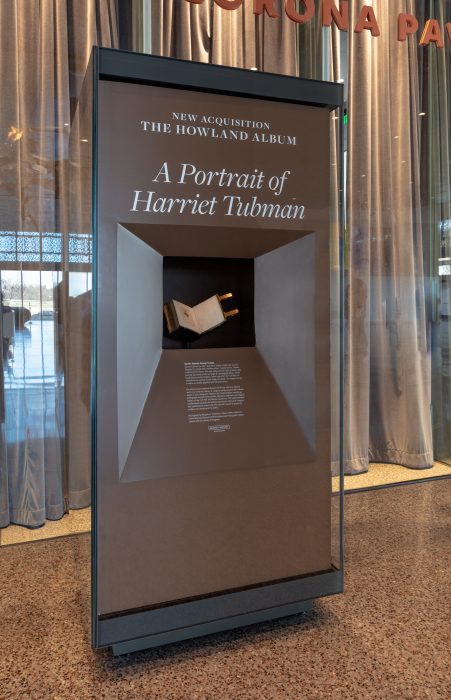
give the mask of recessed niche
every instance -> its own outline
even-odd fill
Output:
[[[163,322],[163,349],[193,348],[248,347],[255,347],[254,296],[254,260],[250,258],[220,258],[165,256],[163,260],[163,300],[166,305],[173,299],[192,307],[216,295],[231,293],[232,297],[219,302],[224,312],[238,310],[237,314],[230,317],[221,325],[198,336],[186,334],[177,338],[170,334],[166,321]]]
[[[165,226],[146,225],[118,225],[117,281],[118,307],[117,330],[118,444],[120,478],[123,482],[230,470],[304,463],[314,461],[316,406],[315,371],[315,236],[313,232],[287,232],[258,230],[245,238],[236,231],[200,230],[189,227],[175,227],[167,238]],[[223,418],[194,421],[188,405],[187,362],[235,368],[240,380],[224,384],[246,396],[242,406],[224,406]],[[224,308],[239,308],[239,314],[189,344],[170,338],[163,322],[163,304],[174,298],[192,307],[213,295],[231,292],[234,297],[224,302]],[[207,398],[218,396],[213,388]]]

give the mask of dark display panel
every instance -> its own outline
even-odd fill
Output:
[[[214,621],[225,598],[244,591],[259,590],[331,571],[331,463],[330,358],[331,334],[329,245],[330,225],[330,113],[325,107],[174,88],[100,79],[97,92],[96,191],[96,302],[95,473],[96,481],[95,620],[98,625],[97,644],[122,642],[136,634],[122,630],[118,619],[141,620],[147,635],[164,633],[168,609],[217,599],[218,612],[201,614],[198,622]],[[257,596],[250,608],[261,606]]]

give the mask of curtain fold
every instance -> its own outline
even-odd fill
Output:
[[[424,114],[422,121],[422,134],[423,152],[428,156],[422,174],[422,204],[428,215],[424,222],[425,237],[428,247],[426,260],[430,267],[432,283],[428,290],[430,296],[432,339],[432,410],[435,455],[439,459],[451,463],[451,274],[451,204],[450,200],[451,182],[451,142],[449,120],[451,113],[451,90],[450,86],[451,64],[451,55],[448,47],[439,51],[432,45],[421,51],[422,98],[421,109]],[[418,3],[417,10],[421,27],[431,15],[437,18],[442,28],[451,21],[451,5],[440,0],[435,0],[425,5]]]
[[[152,54],[242,68],[256,68],[267,71],[294,75],[298,74],[297,45],[297,34],[296,25],[282,11],[279,18],[271,18],[265,13],[259,16],[254,15],[252,2],[245,2],[237,9],[233,11],[226,10],[211,2],[194,4],[178,0],[153,0],[152,5]]]
[[[419,78],[418,51],[413,40],[403,44],[397,40],[397,18],[399,13],[418,14],[420,5],[413,0],[373,1],[382,34],[375,39],[368,31],[348,33],[349,132],[347,187],[347,252],[346,323],[347,327],[345,414],[346,474],[367,471],[369,461],[393,462],[414,468],[424,468],[432,465],[430,324],[427,314],[426,280],[424,271],[423,234],[420,162],[424,162],[419,115],[421,111],[422,89]],[[322,78],[324,33],[317,15],[308,24],[299,28],[284,15],[275,21],[266,16],[252,17],[252,3],[246,3],[238,10],[228,12],[209,2],[197,5],[158,0],[159,16],[165,27],[155,21],[153,53],[191,59],[196,46],[202,45],[201,60],[248,68],[254,65],[260,69],[315,78]],[[330,79],[337,80],[340,72],[340,33],[333,27],[327,34],[330,45]],[[354,27],[365,1],[350,2],[350,27]],[[439,108],[441,124],[445,124],[444,100]]]
[[[388,5],[380,0],[373,2],[382,35],[375,40],[368,31],[349,35],[349,110],[347,202],[349,243],[346,318],[347,323],[345,421],[347,425],[345,473],[367,471],[369,461],[396,463],[415,468],[423,468],[432,465],[433,457],[430,411],[431,395],[431,373],[423,262],[420,188],[419,85],[416,53],[396,39],[397,17],[400,12],[414,13],[415,8],[410,0],[394,0]],[[350,25],[354,25],[364,2],[359,0],[350,5]]]
[[[419,16],[421,27],[428,16],[436,16],[443,25],[451,20],[449,4],[439,0],[423,3],[413,0],[372,0],[382,34],[374,39],[367,30],[359,34],[349,31],[349,125],[347,195],[346,380],[345,413],[346,473],[366,472],[369,461],[394,462],[421,469],[432,464],[431,389],[431,344],[435,371],[432,389],[437,450],[451,455],[450,405],[451,389],[451,324],[447,321],[451,298],[447,279],[429,285],[424,267],[451,253],[449,90],[450,52],[433,46],[418,50],[415,41],[397,42],[397,17],[400,11]],[[0,527],[13,520],[32,527],[42,524],[46,517],[60,517],[71,503],[78,508],[90,502],[89,411],[86,392],[89,349],[90,292],[70,291],[69,232],[66,195],[69,130],[92,45],[118,46],[117,0],[13,0],[0,3],[0,68],[3,78],[0,134],[0,219],[2,231],[16,231],[17,248],[26,252],[27,240],[21,232],[60,232],[64,252],[58,291],[60,318],[54,381],[19,381],[9,366],[4,376],[4,420],[0,424]],[[151,0],[153,54],[321,79],[325,35],[317,16],[303,28],[288,19],[282,10],[278,19],[254,15],[251,1],[234,11],[223,10],[212,2],[194,4],[179,0]],[[339,78],[340,32],[330,29],[330,79]],[[365,0],[350,3],[350,27],[354,26]],[[335,144],[337,124],[332,133]]]
[[[152,5],[152,52],[158,55],[202,62],[208,62],[210,58],[211,12],[208,4],[194,5],[187,2],[178,2],[171,0],[156,0]]]
[[[21,232],[33,232],[39,240],[50,231],[59,234],[61,251],[68,248],[65,209],[68,189],[67,176],[68,147],[71,117],[93,44],[117,46],[116,0],[12,0],[0,3],[0,68],[2,76],[2,102],[0,132],[0,212],[1,234],[15,232],[16,250],[7,260],[10,269],[27,269],[27,246],[30,240]],[[13,522],[32,527],[42,525],[46,518],[55,519],[63,515],[69,504],[64,416],[64,383],[57,368],[52,368],[51,377],[42,370],[37,371],[33,359],[27,355],[24,339],[22,373],[18,372],[18,362],[6,361],[4,389],[5,419],[0,431],[0,527]],[[54,266],[65,276],[70,273],[63,251],[60,262]],[[36,262],[34,269],[50,269],[42,249],[40,254],[41,268]],[[84,459],[83,469],[89,473],[89,446]],[[72,382],[81,370],[74,364]],[[31,332],[36,334],[38,328],[34,325]],[[49,332],[49,320],[44,331]],[[89,505],[89,495],[83,505]]]

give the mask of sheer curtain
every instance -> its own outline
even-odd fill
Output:
[[[349,110],[347,196],[347,260],[346,319],[347,324],[345,422],[346,439],[345,472],[352,473],[367,471],[369,461],[395,462],[415,469],[432,465],[430,330],[426,309],[420,181],[420,89],[417,48],[413,40],[405,44],[397,41],[397,15],[402,12],[418,14],[420,4],[410,0],[373,0],[372,4],[381,27],[381,36],[373,38],[368,31],[348,33],[348,68]],[[298,28],[284,16],[277,20],[252,17],[252,3],[244,3],[240,10],[226,11],[209,2],[196,5],[185,2],[157,0],[153,17],[152,53],[250,68],[254,65],[261,69],[321,79],[322,44],[326,36],[330,44],[330,79],[337,79],[340,59],[340,36],[334,28],[325,35],[316,16],[308,25]],[[354,27],[365,1],[350,2],[350,27]]]
[[[159,55],[244,68],[256,68],[267,71],[294,75],[298,74],[297,45],[297,33],[296,26],[282,11],[278,20],[270,19],[265,13],[260,16],[253,15],[253,2],[244,2],[241,7],[233,11],[224,10],[214,3],[206,2],[199,5],[177,0],[152,0],[152,53]]]
[[[451,266],[451,141],[450,128],[451,106],[451,53],[446,43],[444,49],[438,51],[433,45],[420,54],[421,98],[421,108],[425,115],[422,119],[422,151],[428,154],[427,167],[422,168],[422,201],[429,214],[423,223],[427,248],[427,261],[430,265],[433,282],[430,289],[432,340],[432,407],[434,438],[434,450],[437,458],[451,465]],[[451,3],[439,0],[428,3],[418,3],[417,11],[421,24],[432,15],[438,19],[442,28],[451,21]]]
[[[430,257],[449,256],[451,235],[443,230],[451,218],[449,202],[449,51],[431,48],[418,51],[415,41],[397,42],[396,17],[401,11],[417,15],[422,20],[433,15],[450,22],[448,3],[438,0],[425,4],[411,0],[373,1],[382,36],[349,33],[349,135],[348,164],[347,293],[346,472],[366,471],[370,460],[399,463],[420,469],[432,463],[430,327],[435,345],[436,378],[433,387],[436,407],[437,443],[450,453],[451,438],[446,430],[451,380],[448,318],[442,312],[450,291],[444,279],[436,290],[426,285],[424,268]],[[118,46],[116,0],[12,0],[0,3],[0,68],[3,79],[0,133],[0,236],[14,238],[14,248],[0,260],[0,269],[30,270],[30,231],[39,242],[33,269],[54,269],[56,290],[55,361],[53,376],[24,382],[9,364],[0,383],[0,527],[12,521],[31,526],[41,525],[46,517],[59,518],[71,503],[78,508],[89,503],[89,409],[86,390],[89,349],[90,292],[69,284],[76,275],[69,252],[85,247],[85,271],[90,263],[89,243],[80,231],[70,235],[65,216],[69,128],[92,45]],[[316,16],[307,26],[298,28],[281,10],[279,19],[253,15],[253,3],[245,1],[240,9],[227,12],[208,0],[199,5],[179,0],[147,0],[152,17],[152,52],[161,55],[317,78],[321,77],[324,37],[331,41],[331,79],[337,79],[339,33],[334,30],[325,35]],[[351,28],[364,2],[349,2]],[[60,242],[49,252],[46,234],[59,233]],[[422,214],[421,205],[427,204],[428,220]],[[418,116],[427,111],[427,121]]]
[[[117,46],[116,0],[11,0],[0,4],[0,67],[2,78],[0,161],[2,168],[0,180],[0,235],[5,238],[7,233],[15,239],[12,250],[0,258],[0,267],[16,270],[54,270],[56,283],[69,274],[68,232],[65,228],[65,203],[68,145],[71,117],[93,43]],[[43,524],[46,518],[54,519],[62,516],[69,506],[67,447],[65,443],[65,407],[63,368],[56,351],[50,379],[46,372],[17,372],[18,362],[5,365],[3,399],[5,410],[0,432],[0,527],[13,522],[33,527]],[[60,325],[54,335],[60,346],[64,348],[66,328]],[[44,243],[51,232],[59,234],[53,237],[51,248]],[[89,490],[84,501],[74,505],[89,505]],[[88,462],[82,467],[89,472],[89,444]]]
[[[396,463],[415,468],[423,468],[432,465],[433,455],[430,409],[431,397],[431,375],[429,333],[426,313],[420,187],[420,96],[416,46],[397,41],[397,17],[400,12],[416,13],[412,0],[393,0],[388,4],[380,0],[373,3],[382,34],[375,40],[368,31],[349,35],[349,109],[347,201],[349,247],[348,256],[349,266],[346,304],[347,338],[347,370],[346,393],[347,452],[345,465],[347,473],[367,471],[369,461]],[[354,25],[364,1],[356,0],[351,6],[350,26]]]

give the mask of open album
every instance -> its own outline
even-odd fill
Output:
[[[167,327],[170,334],[179,334],[179,332],[187,332],[199,336],[223,324],[229,318],[234,316],[240,312],[237,308],[229,311],[224,311],[222,307],[222,301],[233,296],[231,292],[221,295],[215,295],[192,307],[173,299],[163,307]]]

